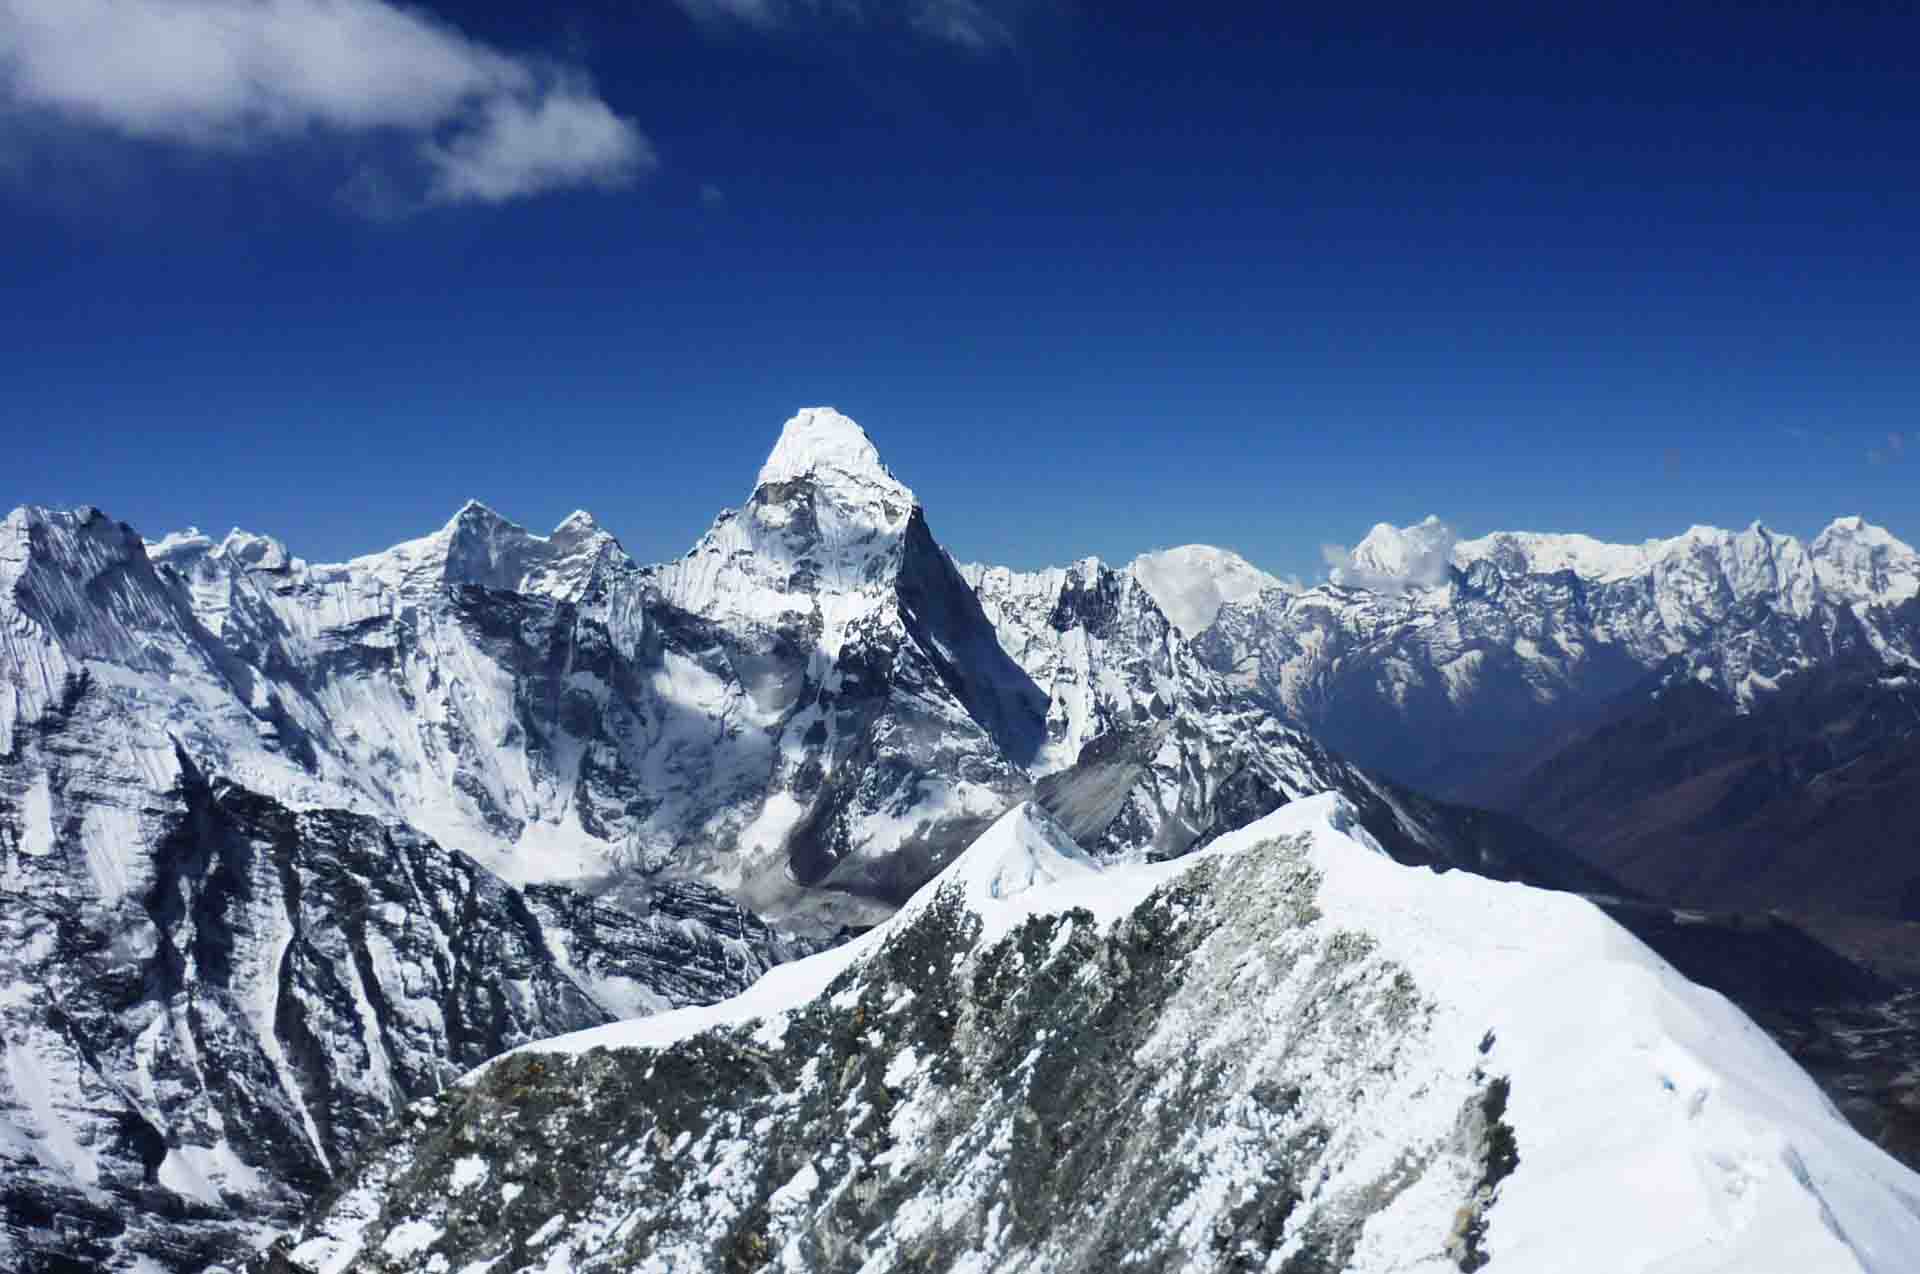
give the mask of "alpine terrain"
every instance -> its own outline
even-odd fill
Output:
[[[1771,1040],[1720,996],[1691,984],[1585,900],[1458,872],[1441,875],[1392,863],[1339,795],[1297,801],[1174,862],[1101,865],[1034,804],[1012,809],[886,924],[847,946],[776,969],[740,998],[526,1045],[413,1108],[315,1217],[257,1262],[259,1271],[884,1270],[1689,1271],[1693,1274],[1900,1274],[1920,1249],[1920,1178],[1860,1138]]]
[[[392,1115],[501,1049],[594,1023],[727,997],[779,962],[881,920],[1015,803],[1038,798],[1105,859],[1171,858],[1309,792],[1341,790],[1396,854],[1566,887],[1612,888],[1611,881],[1518,824],[1424,800],[1341,761],[1209,671],[1133,577],[1097,566],[977,591],[934,539],[924,512],[853,421],[819,408],[789,421],[748,495],[676,563],[641,567],[584,512],[541,537],[472,502],[435,533],[344,564],[311,564],[266,535],[178,533],[150,541],[97,510],[17,509],[0,524],[0,1012],[0,1267],[195,1270],[243,1255],[325,1189]]]
[[[828,1176],[878,1132],[833,1092],[895,1087],[952,1042],[953,1094],[912,1173],[927,1173],[985,1089],[1085,1014],[1134,1013],[1100,1057],[1170,1057],[1190,1045],[1159,1009],[1185,996],[1179,962],[1238,906],[1207,883],[1259,861],[1243,888],[1286,907],[1236,940],[1271,944],[1275,987],[1325,939],[1367,979],[1388,966],[1341,944],[1400,941],[1373,911],[1347,939],[1320,929],[1302,879],[1338,871],[1298,850],[1206,852],[1311,795],[1351,840],[1409,864],[1594,895],[1690,975],[1756,1009],[1783,994],[1872,999],[1880,984],[1789,928],[1685,924],[1514,816],[1436,801],[1346,759],[1304,729],[1340,735],[1290,700],[1278,626],[1236,645],[1255,618],[1319,595],[1355,612],[1431,604],[1432,592],[1292,591],[1226,554],[1177,549],[1118,569],[1091,559],[1042,573],[957,565],[858,424],[824,407],[789,420],[740,509],[725,511],[683,559],[641,566],[584,512],[539,536],[472,502],[432,534],[350,562],[311,564],[266,535],[177,533],[150,541],[97,510],[18,509],[0,527],[0,1268],[40,1271],[232,1269],[319,1198],[332,1200],[317,1236],[406,1205],[432,1158],[401,1124],[488,1094],[503,1118],[544,1119],[547,1067],[604,1119],[567,1133],[564,1170],[524,1149],[574,1206],[602,1188],[566,1172],[603,1173],[706,1122],[748,1118],[761,1081],[804,1098]],[[1444,1041],[1430,1071],[1393,1070],[1391,1038],[1431,1002],[1487,1017],[1452,971],[1409,958],[1392,1010],[1281,998],[1236,1026],[1255,1053],[1296,1032],[1349,1031],[1373,1079],[1342,1064],[1289,1098],[1293,1081],[1191,1073],[1195,1134],[1222,1119],[1291,1130],[1298,1170],[1255,1208],[1253,1166],[1228,1189],[1249,1226],[1196,1201],[1227,1253],[1288,1245],[1338,1269],[1373,1204],[1467,1211],[1436,1249],[1475,1262],[1504,1159],[1505,1052],[1475,1063]],[[924,1006],[910,1054],[888,1036],[808,1061],[813,1044],[751,1066],[707,1040],[662,1086],[618,1074],[684,1111],[611,1155],[644,1109],[530,1053],[450,1087],[487,1058],[568,1032],[726,1001],[810,953],[845,941],[801,980],[925,943],[932,969],[887,974]],[[1120,931],[1038,918],[1054,957],[992,957],[963,914],[922,891],[970,845],[1036,837],[1146,911]],[[1309,1206],[1343,1139],[1373,1135],[1333,1116],[1337,1076],[1418,1107],[1367,1195]],[[1492,893],[1531,926],[1563,913],[1653,970],[1619,1010],[1673,1031],[1671,1003],[1749,1029],[1572,899],[1516,889]],[[742,1216],[777,1208],[752,1182],[800,1153],[763,1138],[685,1159],[683,1211],[733,1215],[698,1183],[740,1172]],[[381,1230],[365,1251],[400,1264],[533,1252],[511,1198],[470,1195],[506,1229],[441,1248]],[[1751,1160],[1726,1150],[1758,1194],[1708,1193],[1732,1234],[1748,1198],[1808,1200],[1769,1176],[1788,1153],[1759,1132]],[[1884,1167],[1822,1124],[1791,1146],[1820,1193],[1829,1162],[1881,1182]],[[1899,592],[1898,554],[1859,527],[1844,587]],[[1143,999],[1079,1002],[1054,980],[1138,967]],[[726,1259],[749,1269],[786,1250],[785,1229],[750,1219]],[[1902,642],[1907,611],[1863,603],[1845,640]],[[1493,885],[1416,872],[1385,876],[1411,900]],[[990,959],[1002,982],[990,1005],[937,978]],[[786,1260],[843,1263],[878,1238],[826,1238]],[[1126,1068],[1087,1074],[1086,1100],[1113,1112]],[[1613,657],[1569,657],[1582,687],[1612,687]],[[1086,1113],[1051,1112],[1019,1124],[1070,1141]],[[987,1240],[957,1216],[898,1233],[908,1247],[937,1231]],[[1514,1070],[1513,1091],[1543,1101],[1567,1082]],[[704,1252],[661,1210],[658,1252]],[[908,1198],[868,1175],[850,1197],[872,1208]],[[566,1251],[612,1251],[627,1238],[567,1230]],[[1840,1250],[1878,1252],[1878,1203]],[[1495,1013],[1478,1029],[1517,1042],[1532,1028]],[[989,1013],[975,1036],[945,1037],[962,1011]],[[1192,889],[1193,926],[1156,902]],[[1004,1252],[1042,1251],[1031,1217]],[[1676,1092],[1713,1086],[1674,1060]],[[1754,982],[1752,970],[1791,963],[1797,979]],[[465,1200],[471,1165],[434,1189]],[[1766,1087],[1803,1118],[1804,1091]],[[346,1237],[298,1253],[363,1251]],[[1772,1095],[1733,1108],[1778,1115]]]
[[[1432,517],[1411,527],[1375,526],[1317,588],[1271,588],[1222,606],[1205,627],[1190,634],[1209,665],[1345,755],[1426,790],[1476,799],[1637,683],[1677,659],[1692,677],[1745,708],[1797,671],[1841,661],[1910,664],[1920,660],[1920,552],[1860,518],[1838,518],[1808,544],[1756,524],[1740,532],[1698,526],[1670,539],[1614,546],[1579,535],[1504,533],[1463,541]]]

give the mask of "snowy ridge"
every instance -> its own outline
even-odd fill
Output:
[[[616,542],[585,511],[575,511],[547,537],[533,534],[477,501],[469,501],[435,534],[320,571],[364,574],[407,599],[429,598],[449,586],[471,585],[501,591],[541,595],[564,601],[579,601],[600,581],[603,571],[633,566]],[[279,569],[270,564],[276,556],[282,569],[286,564],[284,551],[263,557],[254,549],[260,539],[236,530],[221,550],[252,569]]]
[[[707,1267],[743,1246],[771,1271],[816,1270],[850,1247],[870,1272],[927,1261],[977,1270],[1095,1271],[1124,1258],[1172,1269],[1282,1269],[1290,1259],[1359,1273],[1470,1270],[1609,1274],[1630,1268],[1708,1274],[1903,1274],[1920,1243],[1920,1180],[1852,1132],[1787,1056],[1724,999],[1690,984],[1590,904],[1566,895],[1399,866],[1357,838],[1353,808],[1330,793],[1297,802],[1177,862],[1096,867],[1032,807],[1012,810],[884,926],[850,945],[774,971],[735,1001],[545,1041],[488,1064],[361,1169],[356,1185],[287,1247],[295,1270],[344,1272],[375,1251],[401,1270],[471,1267],[490,1260],[587,1271]],[[451,1140],[484,1148],[473,1164],[434,1151]],[[700,1074],[657,1098],[649,1078]],[[541,1094],[573,1092],[584,1121]],[[481,1180],[478,1198],[442,1183]]]
[[[1504,532],[1456,543],[1446,525],[1432,517],[1407,528],[1377,525],[1321,586],[1226,604],[1194,642],[1209,665],[1240,688],[1358,762],[1433,791],[1474,793],[1481,767],[1542,744],[1673,658],[1685,660],[1688,673],[1745,706],[1799,670],[1844,659],[1906,664],[1920,656],[1920,552],[1859,518],[1839,518],[1809,544],[1756,524],[1738,532],[1703,526],[1640,545],[1612,545],[1583,536]]]
[[[1452,563],[1463,570],[1480,560],[1490,561],[1509,574],[1548,574],[1565,570],[1597,583],[1611,583],[1652,574],[1656,581],[1682,585],[1688,573],[1718,572],[1737,596],[1780,595],[1798,613],[1805,613],[1817,596],[1845,605],[1894,606],[1920,593],[1920,552],[1858,516],[1834,519],[1809,545],[1755,523],[1740,532],[1696,525],[1680,535],[1636,545],[1610,544],[1583,535],[1502,532],[1452,545]]]

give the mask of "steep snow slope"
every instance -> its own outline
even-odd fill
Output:
[[[310,1271],[503,1269],[1078,1270],[1687,1271],[1691,1274],[1903,1274],[1920,1245],[1920,1180],[1853,1134],[1787,1057],[1724,999],[1689,984],[1598,911],[1575,897],[1396,866],[1367,841],[1350,806],[1331,795],[1301,801],[1178,862],[1100,868],[1032,806],[1012,810],[885,926],[848,946],[775,971],[738,1000],[536,1044],[487,1065],[437,1102],[423,1103],[330,1206],[275,1250],[273,1268]]]

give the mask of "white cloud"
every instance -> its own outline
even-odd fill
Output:
[[[421,13],[381,0],[0,0],[0,96],[10,103],[133,137],[202,148],[241,150],[282,143],[323,129],[355,134],[384,130],[411,139],[430,176],[432,198],[496,200],[570,184],[623,185],[653,165],[652,152],[638,130],[587,88],[581,76],[494,50]]]
[[[871,28],[900,25],[924,38],[981,52],[1012,45],[1014,36],[1009,22],[980,0],[862,0],[675,0],[676,4],[698,22],[708,26],[735,24],[766,32],[792,30],[835,20]]]
[[[1447,580],[1457,533],[1453,527],[1432,514],[1421,521],[1401,529],[1384,522],[1377,524],[1363,540],[1351,550],[1336,544],[1322,544],[1321,551],[1332,583],[1393,595],[1414,587],[1433,587]]]
[[[428,143],[426,155],[435,172],[430,197],[442,202],[477,201],[491,203],[571,185],[621,186],[636,173],[657,166],[653,150],[639,133],[583,87],[562,87],[538,97],[502,96],[486,101],[472,125],[458,132],[446,144]]]
[[[924,35],[982,52],[1013,44],[1012,33],[1008,25],[981,5],[970,0],[926,0],[913,8],[909,23]]]

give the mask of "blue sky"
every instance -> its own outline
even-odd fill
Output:
[[[95,503],[153,535],[187,523],[272,531],[310,559],[339,558],[428,531],[473,496],[538,529],[586,506],[644,560],[676,555],[745,490],[787,413],[827,402],[862,420],[957,555],[1028,565],[1199,540],[1233,546],[1275,572],[1319,575],[1321,545],[1434,512],[1470,535],[1497,528],[1570,529],[1623,540],[1757,520],[1804,536],[1853,511],[1920,539],[1920,164],[1920,21],[1891,6],[1607,6],[1588,15],[1391,5],[1307,19],[1283,6],[1060,5],[1044,0],[639,0],[395,8],[380,0],[138,0],[145,26],[95,0],[18,0],[0,7],[0,433],[0,503]]]

